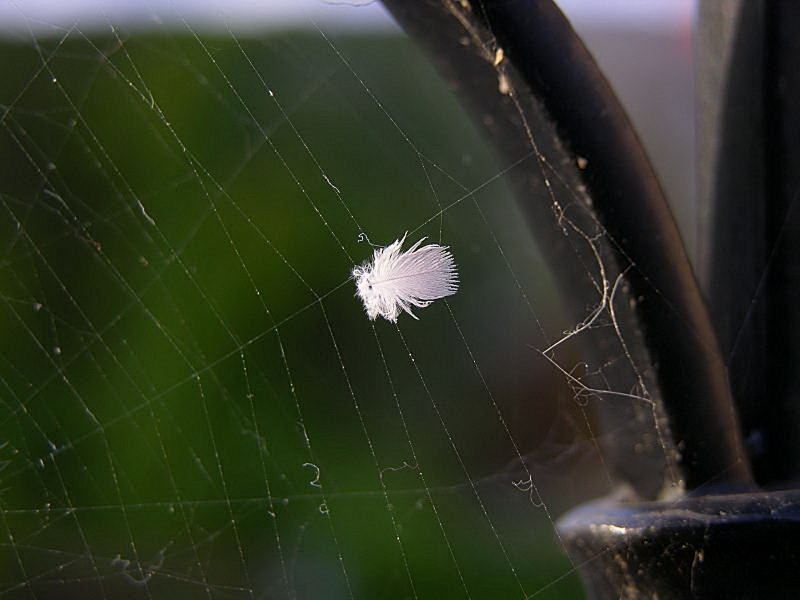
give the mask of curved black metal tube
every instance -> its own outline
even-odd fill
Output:
[[[675,439],[682,448],[682,463],[689,490],[716,480],[749,483],[749,471],[739,437],[728,379],[715,334],[675,223],[653,171],[626,116],[602,74],[560,10],[550,0],[478,0],[478,12],[498,38],[500,45],[547,107],[574,153],[587,159],[587,181],[599,218],[626,256],[636,263],[628,278],[640,299],[638,308],[646,339],[658,369],[659,385]]]
[[[458,93],[478,114],[508,111],[508,98],[498,88],[495,71],[473,75],[492,66],[476,49],[459,42],[465,32],[494,38],[510,63],[515,92],[529,114],[531,127],[553,130],[554,139],[544,151],[567,152],[574,163],[578,156],[586,160],[584,169],[574,169],[575,175],[588,189],[597,218],[609,234],[621,263],[634,263],[627,274],[645,342],[657,371],[657,379],[686,487],[691,490],[721,486],[750,487],[752,478],[744,455],[727,376],[708,314],[689,264],[676,226],[652,169],[625,114],[593,60],[559,9],[549,0],[473,0],[470,5],[449,0],[422,1],[383,0],[399,22],[429,50],[438,66],[451,76]],[[497,125],[494,119],[484,119],[489,139],[501,156],[519,157],[520,143],[509,126]],[[523,201],[523,210],[535,213],[539,209]],[[528,186],[542,186],[529,176]],[[547,236],[544,226],[535,232]]]

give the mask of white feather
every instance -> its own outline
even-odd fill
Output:
[[[362,300],[366,313],[371,321],[381,316],[392,322],[396,322],[401,310],[416,318],[411,311],[411,306],[426,307],[434,300],[455,294],[458,288],[458,277],[454,260],[447,247],[436,244],[430,244],[420,247],[425,238],[420,239],[406,251],[400,251],[407,234],[386,247],[375,249],[372,260],[354,268],[352,274],[356,284],[358,297]]]

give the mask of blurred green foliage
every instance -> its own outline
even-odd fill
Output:
[[[561,380],[532,349],[566,329],[546,272],[491,156],[440,80],[409,41],[395,36],[334,36],[330,43],[318,33],[273,34],[256,39],[167,34],[85,37],[77,28],[64,37],[0,45],[0,245],[0,461],[0,593],[22,598],[411,598],[504,598],[530,594],[542,599],[579,597],[578,579],[556,541],[551,518],[588,492],[559,466],[538,465],[538,486],[551,515],[512,484],[522,478],[519,459],[496,413],[501,410],[522,453],[545,453],[585,434]],[[351,268],[372,254],[359,232],[384,245],[408,231],[452,246],[463,284],[458,295],[402,319],[399,326],[366,320],[348,278]]]

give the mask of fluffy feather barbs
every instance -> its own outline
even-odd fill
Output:
[[[407,235],[385,247],[376,249],[371,260],[353,269],[352,275],[356,283],[357,295],[363,302],[366,313],[371,321],[381,316],[392,322],[396,322],[401,310],[416,318],[410,307],[426,307],[434,300],[455,294],[458,288],[458,277],[454,260],[447,247],[436,244],[430,244],[420,247],[425,238],[420,239],[406,251],[400,251]]]

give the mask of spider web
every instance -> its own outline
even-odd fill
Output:
[[[399,598],[580,597],[577,571],[563,552],[554,522],[567,508],[611,490],[614,476],[605,458],[604,434],[591,409],[600,404],[621,415],[618,429],[635,420],[645,444],[662,446],[648,390],[614,320],[615,293],[625,280],[594,249],[603,231],[573,231],[577,271],[596,284],[596,296],[583,299],[585,319],[578,325],[566,312],[505,180],[522,161],[537,159],[535,148],[511,164],[500,164],[413,43],[397,35],[348,35],[310,21],[306,30],[252,36],[226,26],[212,35],[172,11],[170,24],[135,34],[108,16],[99,31],[74,25],[45,28],[37,21],[14,42],[4,42],[0,148],[2,342],[0,346],[0,595],[30,598]],[[348,273],[372,253],[358,234],[385,245],[406,233],[449,245],[459,266],[461,291],[419,312],[420,321],[369,322],[358,304]],[[577,340],[593,335],[616,341],[600,363],[583,355]],[[581,195],[552,170],[543,203]],[[630,386],[610,390],[606,373],[626,371]]]

